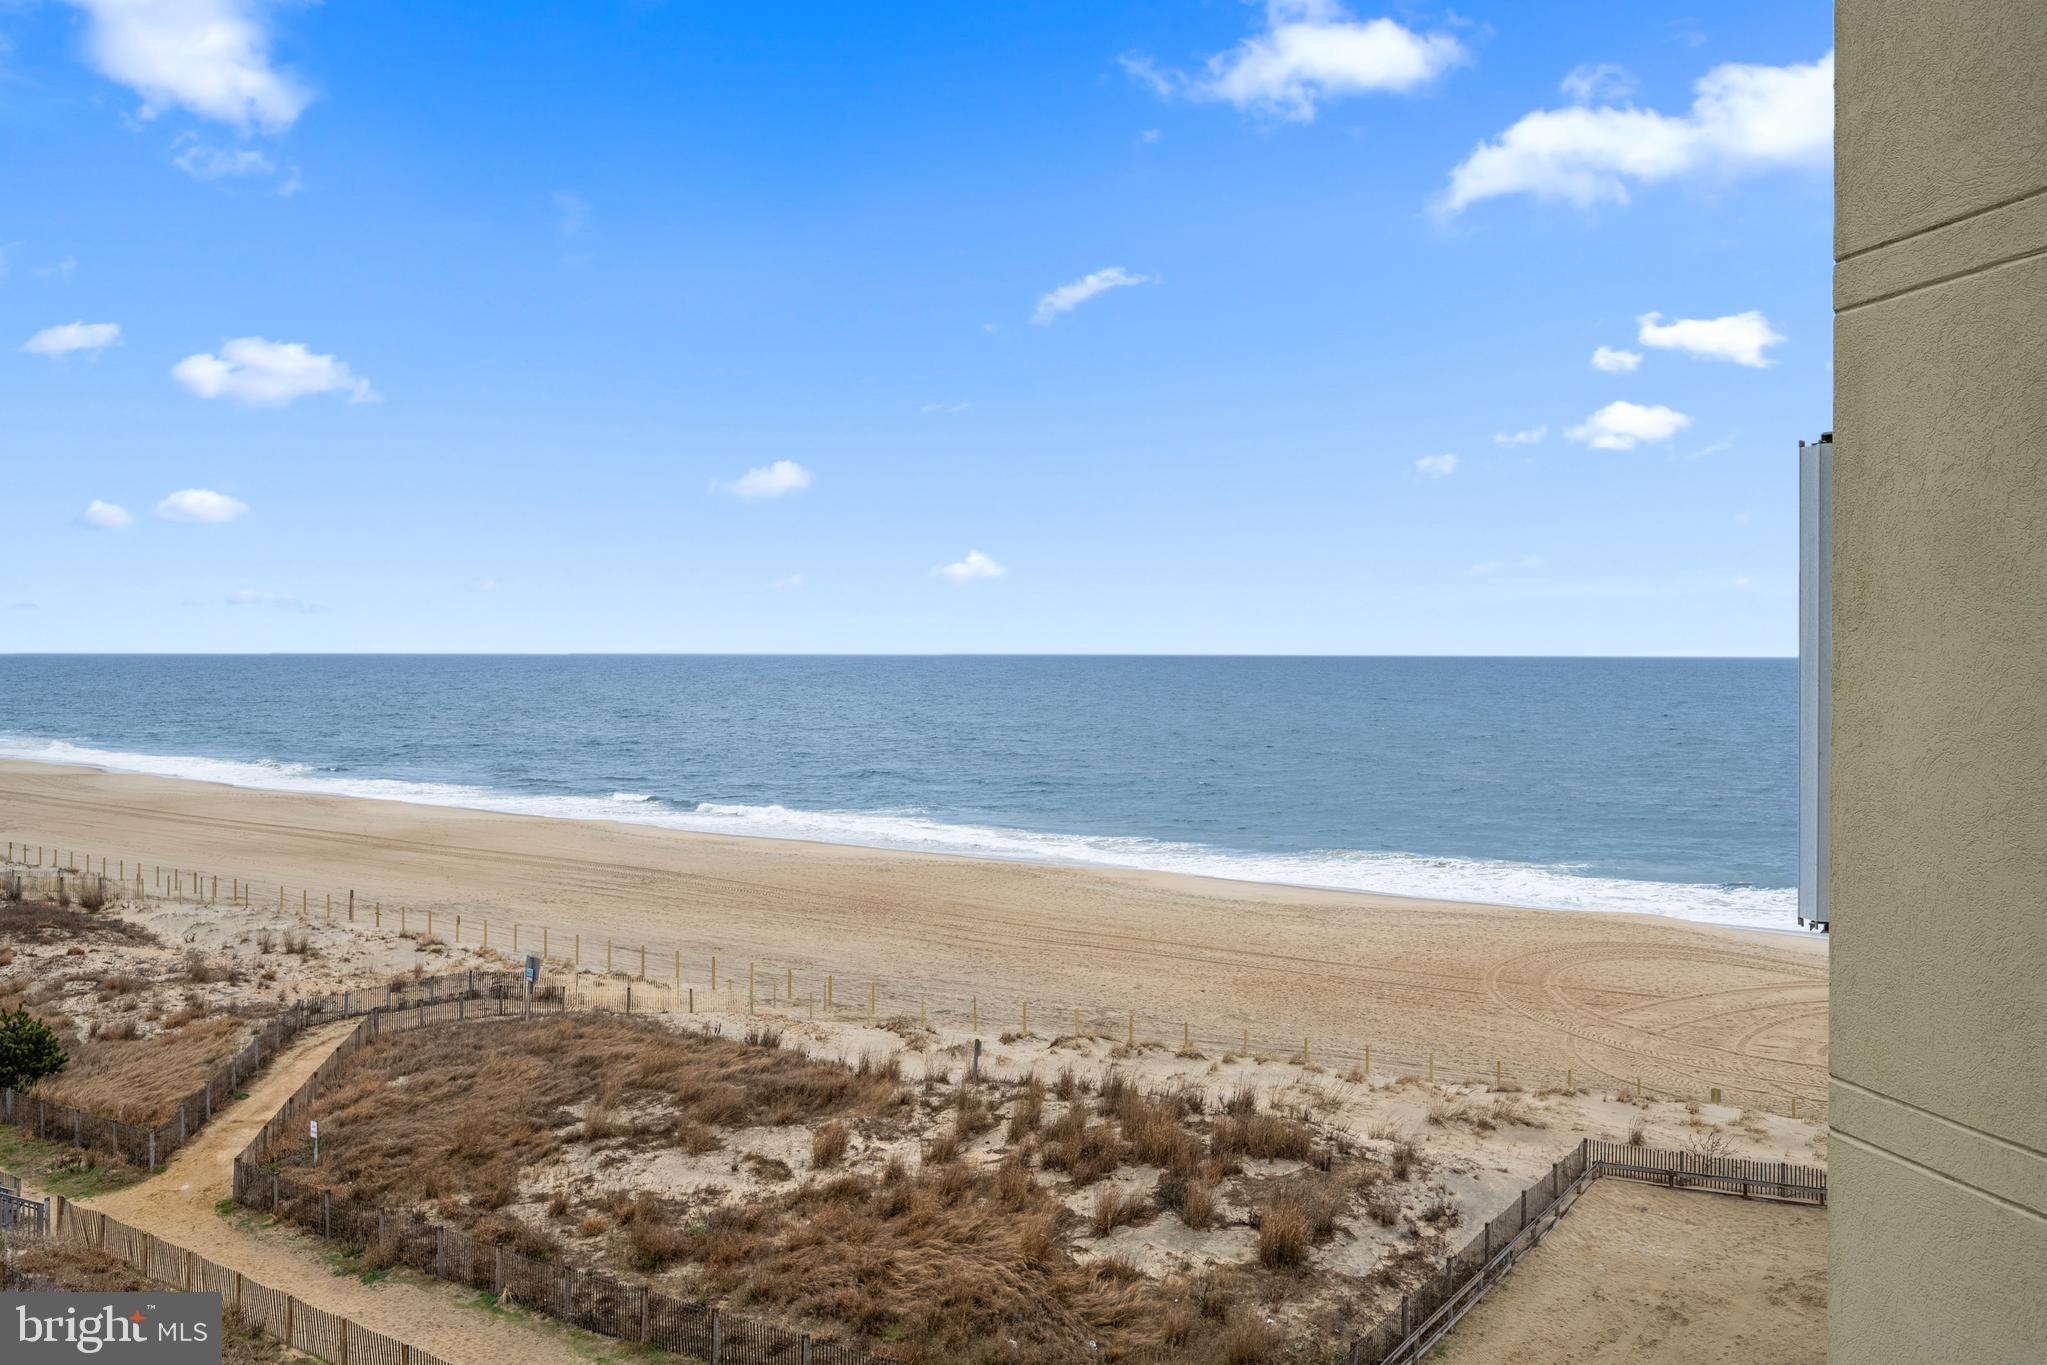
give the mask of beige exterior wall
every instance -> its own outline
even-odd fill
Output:
[[[1831,781],[1832,1065],[1831,1359],[1841,1365],[1932,1360],[2047,1362],[2047,0],[1841,0],[1838,8],[1833,720]]]

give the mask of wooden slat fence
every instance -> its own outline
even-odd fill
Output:
[[[1618,1178],[1683,1190],[1699,1190],[1783,1202],[1825,1205],[1827,1180],[1824,1168],[1696,1155],[1586,1139],[1528,1188],[1424,1284],[1407,1294],[1382,1323],[1353,1341],[1341,1365],[1406,1365],[1420,1360],[1507,1271],[1542,1239],[1587,1187],[1601,1178]]]
[[[115,1257],[145,1278],[174,1290],[221,1293],[224,1318],[249,1324],[271,1338],[333,1365],[448,1365],[440,1357],[370,1329],[353,1320],[309,1305],[291,1294],[270,1287],[175,1244],[143,1232],[104,1214],[59,1200],[55,1229],[31,1238],[18,1231],[7,1238],[10,1246],[21,1246],[43,1241],[94,1249]],[[66,1289],[58,1279],[16,1273],[9,1277],[14,1289]]]

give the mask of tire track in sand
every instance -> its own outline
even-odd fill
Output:
[[[1628,961],[1686,962],[1708,967],[1783,971],[1783,963],[1743,953],[1684,947],[1587,942],[1543,949],[1499,962],[1486,973],[1486,988],[1500,1005],[1570,1038],[1574,1054],[1598,1071],[1625,1079],[1631,1072],[1653,1080],[1659,1088],[1696,1089],[1702,1079],[1717,1079],[1730,1088],[1816,1097],[1824,1093],[1826,1068],[1673,1037],[1636,1027],[1597,1012],[1572,997],[1564,981],[1568,974],[1593,964]],[[1779,1008],[1792,1010],[1804,1002],[1788,1002]]]

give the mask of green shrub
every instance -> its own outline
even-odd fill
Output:
[[[66,1065],[68,1056],[49,1027],[21,1006],[10,1013],[0,1012],[0,1087],[22,1091],[43,1078],[56,1073]]]

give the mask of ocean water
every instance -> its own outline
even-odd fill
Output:
[[[249,786],[897,848],[1123,867],[1521,905],[1644,912],[1758,927],[1793,928],[1796,905],[1795,661],[1426,658],[473,656],[60,656],[0,655],[0,755]]]

